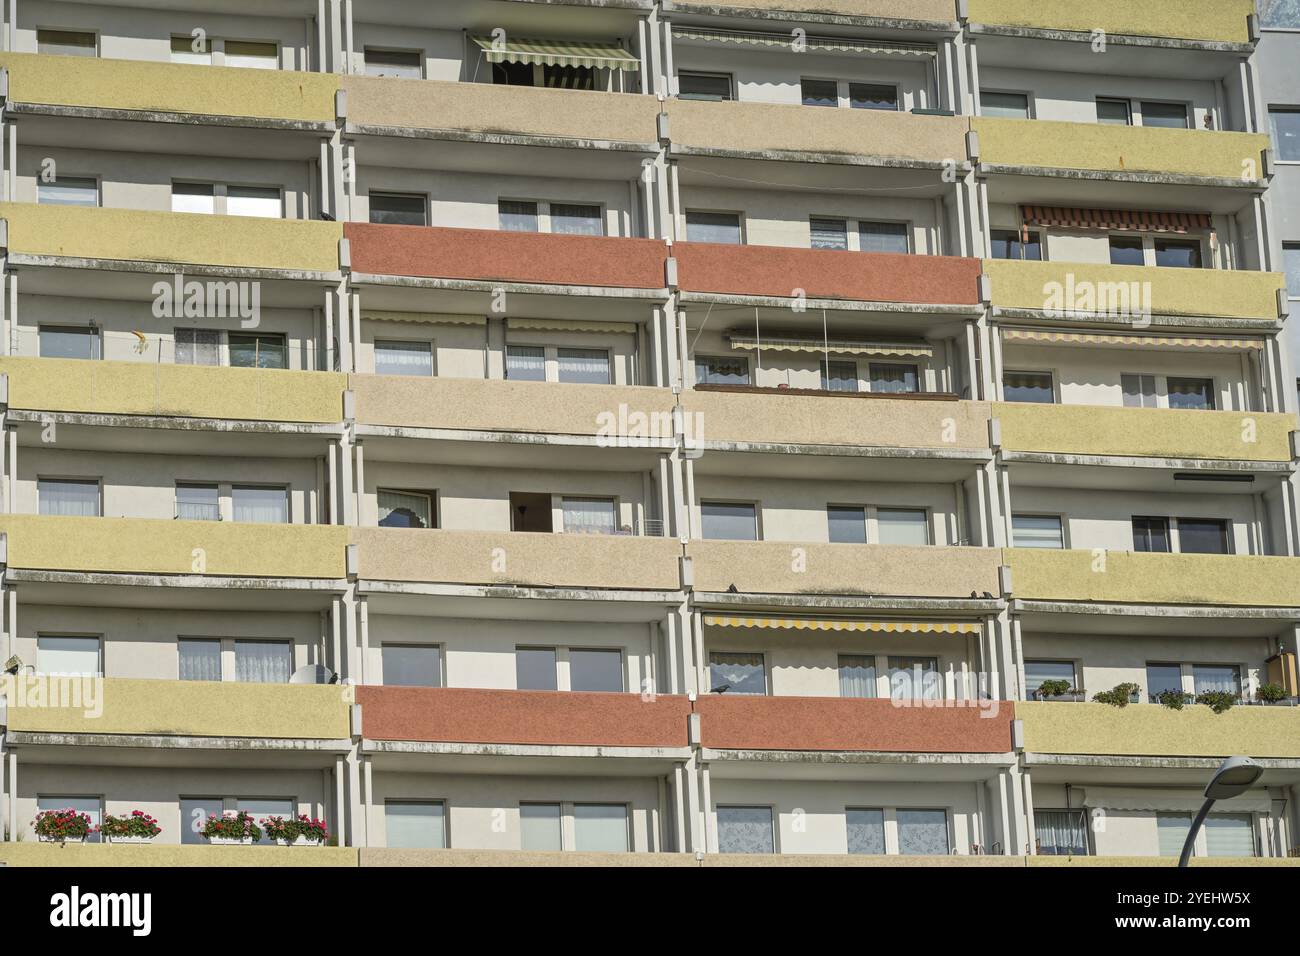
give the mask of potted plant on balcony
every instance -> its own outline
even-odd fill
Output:
[[[98,832],[110,843],[147,843],[160,833],[161,829],[155,818],[137,809],[124,816],[106,815],[103,822],[98,828]]]
[[[226,812],[219,816],[210,814],[201,831],[201,835],[214,845],[239,844],[251,844],[261,839],[263,832],[246,810],[235,813]]]
[[[1136,703],[1139,698],[1140,689],[1137,684],[1128,682],[1117,685],[1109,691],[1099,692],[1093,696],[1093,701],[1103,703],[1122,708],[1131,703]]]
[[[1209,706],[1214,713],[1221,714],[1232,708],[1238,701],[1237,695],[1224,691],[1207,691],[1196,696],[1196,703]]]
[[[1040,701],[1059,700],[1077,701],[1083,698],[1083,692],[1078,689],[1072,687],[1070,682],[1062,679],[1050,679],[1042,681],[1033,695]]]
[[[33,822],[33,826],[40,842],[75,843],[83,843],[94,828],[88,814],[78,812],[71,808],[40,811]]]
[[[1264,706],[1294,706],[1297,700],[1286,693],[1286,689],[1280,684],[1274,683],[1267,683],[1259,686],[1255,693],[1256,702]]]
[[[1177,710],[1182,710],[1186,704],[1194,702],[1194,695],[1178,690],[1167,689],[1158,693],[1155,697],[1155,701],[1170,709]]]
[[[275,840],[279,846],[322,846],[330,839],[325,821],[302,815],[287,818],[275,816],[263,819],[261,822],[265,829],[267,836]]]

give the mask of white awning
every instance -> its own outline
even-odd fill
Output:
[[[481,326],[486,324],[486,318],[482,316],[455,314],[412,312],[384,310],[362,309],[362,320],[413,322],[422,323]]]
[[[717,44],[785,48],[792,51],[807,52],[842,53],[913,57],[918,56],[933,57],[937,55],[937,47],[928,45],[852,37],[804,36],[798,40],[790,33],[739,31],[673,26],[673,39],[712,45]]]
[[[495,63],[510,62],[528,64],[615,69],[635,73],[640,67],[640,61],[635,55],[615,45],[588,42],[507,37],[499,40],[495,37],[473,36],[473,40],[483,51],[488,62]]]
[[[732,333],[727,336],[732,349],[775,351],[864,355],[928,357],[934,354],[934,346],[924,341],[871,341],[861,340],[798,338],[778,334],[774,336]]]
[[[783,629],[852,632],[906,633],[929,634],[979,634],[982,630],[981,624],[966,622],[870,621],[831,619],[766,618],[717,615],[705,615],[702,622],[707,626],[739,628]]]
[[[1084,805],[1089,808],[1100,808],[1110,810],[1146,810],[1180,812],[1197,812],[1206,800],[1200,791],[1179,789],[1144,789],[1093,787],[1085,788]],[[1214,810],[1222,812],[1268,812],[1271,808],[1271,798],[1266,790],[1258,790],[1232,799],[1217,801]]]
[[[513,330],[543,330],[566,331],[585,333],[607,333],[636,334],[637,328],[635,323],[558,319],[509,318],[507,327]]]

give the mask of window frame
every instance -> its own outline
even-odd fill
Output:
[[[432,687],[443,688],[447,687],[446,647],[440,642],[427,643],[408,641],[381,641],[379,645],[380,657],[380,683],[385,686],[420,687]],[[432,651],[437,657],[438,683],[432,684],[390,683],[384,656],[384,651],[389,647],[397,649],[412,649],[422,651]]]
[[[53,182],[47,182],[38,174],[37,179],[37,205],[66,206],[77,208],[103,208],[103,178],[101,174],[95,173],[83,173],[76,172],[57,174]],[[94,187],[94,204],[42,202],[40,197],[41,189],[45,186],[56,186],[70,180],[74,181],[78,180],[93,183]]]
[[[700,516],[700,526],[701,540],[743,541],[752,541],[757,542],[763,540],[762,515],[762,509],[761,502],[750,499],[738,499],[712,498],[700,499],[698,507]],[[754,515],[754,538],[714,538],[704,535],[706,505],[724,505],[747,506],[753,509]]]
[[[1026,111],[1024,117],[994,116],[990,117],[997,119],[1014,119],[1033,120],[1037,119],[1036,110],[1036,99],[1032,90],[989,88],[981,87],[979,91],[980,116],[986,116],[984,109],[984,99],[987,94],[1007,96],[1021,96],[1025,98]]]
[[[1012,534],[1012,547],[1027,550],[1070,550],[1069,533],[1069,523],[1064,513],[1027,511],[1015,511],[1011,514]],[[1061,547],[1057,548],[1040,548],[1030,545],[1021,545],[1016,538],[1015,520],[1019,518],[1055,518],[1060,528]]]
[[[428,192],[381,189],[368,189],[366,193],[367,209],[367,221],[372,224],[391,225],[402,225],[418,227],[429,227],[432,221],[431,214],[431,199]],[[374,216],[373,198],[377,195],[381,197],[417,200],[421,203],[422,223],[377,223]]]
[[[427,57],[425,48],[411,48],[393,47],[385,45],[368,45],[362,44],[363,75],[400,79],[427,79]],[[396,74],[374,73],[370,72],[371,63],[370,56],[371,52],[383,54],[407,54],[415,56],[419,76],[410,76],[402,74]]]
[[[680,99],[709,102],[735,102],[738,98],[738,92],[734,74],[729,72],[686,69],[678,69],[674,79],[677,87],[675,95]],[[715,79],[726,79],[728,88],[728,95],[723,99],[716,99],[709,96],[685,95],[681,93],[681,79],[684,76]]]

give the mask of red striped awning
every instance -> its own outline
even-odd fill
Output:
[[[1211,215],[1203,213],[1185,213],[1021,205],[1021,217],[1025,226],[1037,226],[1106,231],[1134,231],[1183,234],[1197,231],[1212,232]]]

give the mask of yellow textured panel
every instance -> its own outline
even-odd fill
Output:
[[[292,71],[244,69],[187,64],[16,53],[4,53],[0,55],[0,66],[10,71],[9,99],[18,103],[110,109],[321,122],[332,122],[335,118],[334,95],[340,80],[335,74]]]
[[[1174,2],[1143,3],[1130,0],[1036,0],[970,0],[969,19],[971,23],[998,24],[1040,29],[1085,32],[1100,30],[1113,34],[1242,43],[1248,42],[1247,17],[1256,10],[1254,0],[1178,0]]]

